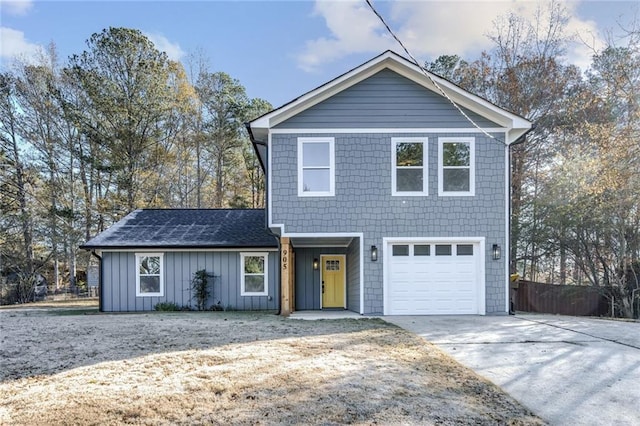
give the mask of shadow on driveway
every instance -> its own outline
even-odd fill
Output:
[[[545,420],[556,425],[588,425],[601,424],[636,425],[640,423],[640,323],[598,319],[534,314],[524,314],[515,316],[401,316],[382,317],[387,321],[418,334],[439,347],[458,361],[498,385]]]

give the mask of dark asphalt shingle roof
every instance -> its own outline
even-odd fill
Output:
[[[268,232],[265,226],[265,209],[140,209],[134,211],[115,224],[80,247],[86,249],[131,248],[219,248],[266,247],[277,247],[277,239]]]

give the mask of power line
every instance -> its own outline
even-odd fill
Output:
[[[443,89],[419,63],[400,39],[389,26],[379,12],[374,7],[370,0],[364,0],[372,11],[379,19],[389,33],[403,49],[410,59],[413,64],[417,66],[420,70],[440,92],[460,113],[466,119],[475,127],[491,139],[496,139],[476,123],[469,117],[455,101],[453,101]]]

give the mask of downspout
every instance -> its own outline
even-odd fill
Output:
[[[509,267],[509,272],[507,278],[508,286],[507,297],[509,298],[508,309],[508,313],[511,315],[515,315],[515,306],[512,310],[511,289],[511,277],[510,266],[512,261],[511,257],[511,247],[512,223],[511,219],[512,211],[512,198],[511,200],[512,192],[511,190],[512,180],[511,166],[512,162],[512,152],[511,147],[524,143],[528,134],[536,128],[535,122],[532,126],[514,142],[508,145],[508,186],[509,190],[508,211],[508,234],[506,237],[509,242],[509,250],[507,250],[507,260]]]
[[[102,257],[96,253],[95,249],[91,251],[91,255],[92,255],[98,259],[99,263],[99,312],[104,312],[103,309],[103,266]]]
[[[268,187],[268,179],[266,179],[266,169],[256,148],[254,149],[263,169],[265,173],[265,227],[268,233],[276,238],[278,250],[278,265],[281,265],[281,243],[279,235],[276,234],[270,229],[268,221],[268,212],[267,212],[269,188]],[[268,144],[264,142],[255,139],[251,130],[250,126],[247,122],[245,125],[248,131],[251,140],[254,145],[259,145],[264,146],[267,151],[268,149]],[[277,315],[281,315],[281,304],[282,298],[281,291],[279,291],[277,301]],[[280,276],[281,270],[279,267],[278,280],[278,288],[280,288],[281,278]]]

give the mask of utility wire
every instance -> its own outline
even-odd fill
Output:
[[[418,62],[408,49],[386,22],[379,12],[374,7],[370,0],[365,0],[365,1],[371,10],[379,19],[389,33],[402,48],[411,60],[412,63],[417,66],[420,70],[440,92],[460,113],[467,120],[475,127],[488,137],[495,140],[495,137],[487,132],[470,118],[455,101],[451,99],[447,93],[442,88]]]

